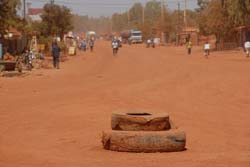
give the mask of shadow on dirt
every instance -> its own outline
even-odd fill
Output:
[[[16,77],[25,77],[29,75],[29,73],[25,72],[21,73],[17,72],[2,72],[4,73],[0,74],[0,77],[5,77],[9,78]]]

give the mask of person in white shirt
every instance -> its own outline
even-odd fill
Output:
[[[151,39],[147,39],[146,44],[146,48],[149,48],[151,44]]]
[[[114,38],[112,42],[113,55],[115,56],[118,52],[119,47],[119,43],[117,39],[118,38]]]
[[[245,50],[247,57],[249,57],[250,49],[250,42],[248,41],[246,41],[244,45]]]
[[[210,45],[207,41],[204,45],[204,54],[207,59],[208,57],[208,56],[210,53]]]

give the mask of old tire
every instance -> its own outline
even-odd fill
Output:
[[[181,131],[174,129],[176,130],[162,131],[158,131],[160,132],[155,131],[151,132],[142,131],[138,132],[134,131],[107,131],[103,132],[102,141],[104,149],[109,150],[123,152],[143,152],[147,153],[156,152],[174,152],[183,151],[185,150],[186,138],[185,132]]]
[[[169,118],[170,117],[166,114],[154,114],[143,112],[121,112],[117,113],[113,113],[112,115],[111,124],[112,130],[134,131],[163,131],[171,129],[171,124]]]

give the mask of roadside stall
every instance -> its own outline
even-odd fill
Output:
[[[21,73],[23,68],[22,67],[22,61],[20,56],[16,57],[13,56],[8,53],[4,55],[3,60],[0,60],[0,72],[5,71],[14,71],[16,70]]]
[[[10,28],[10,29],[6,31],[6,33],[1,40],[0,47],[0,72],[5,71],[13,71],[18,70],[16,71],[22,72],[23,66],[21,54],[23,49],[27,43],[27,40],[25,36],[15,29],[14,28]]]
[[[69,34],[65,36],[65,41],[66,49],[68,52],[67,54],[71,56],[77,55],[76,54],[77,44],[76,40],[75,40],[73,35],[71,34]]]

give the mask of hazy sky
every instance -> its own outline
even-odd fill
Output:
[[[136,2],[140,2],[144,4],[149,0],[55,0],[55,3],[69,7],[73,12],[74,13],[76,13],[80,15],[99,16],[109,16],[116,12],[123,12],[127,10],[129,8]],[[177,9],[177,5],[178,1],[180,2],[182,10],[184,7],[184,1],[186,0],[163,0],[168,7],[168,8],[173,9]],[[51,1],[49,0],[25,0],[32,3],[31,7],[41,7],[46,3]],[[193,9],[197,7],[197,0],[187,0],[187,8],[189,9]]]

